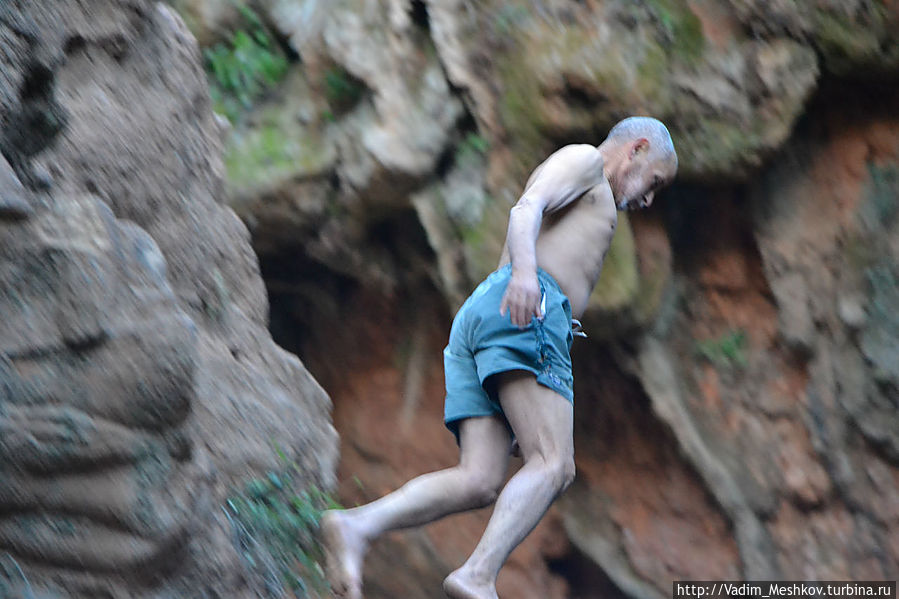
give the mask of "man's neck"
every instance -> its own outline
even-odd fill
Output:
[[[614,190],[617,178],[617,174],[622,161],[625,157],[624,155],[625,149],[622,144],[614,144],[607,140],[600,144],[597,148],[603,159],[603,173],[605,177]]]

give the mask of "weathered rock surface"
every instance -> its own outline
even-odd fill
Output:
[[[784,470],[785,485],[794,505],[782,500],[773,516],[772,535],[779,547],[780,568],[789,572],[798,566],[793,551],[802,546],[802,554],[822,556],[814,571],[817,576],[888,577],[899,564],[896,536],[899,519],[899,322],[896,311],[899,289],[897,217],[899,213],[899,122],[891,108],[899,98],[894,91],[884,92],[884,104],[863,103],[851,109],[827,111],[787,155],[782,165],[771,170],[754,199],[756,239],[778,311],[782,342],[799,356],[808,380],[798,406],[808,440],[803,442],[820,465],[805,468],[796,455],[786,454],[790,468]],[[843,542],[807,531],[797,537],[792,529],[797,507],[812,504],[811,528],[816,531],[835,530]],[[808,314],[805,320],[789,320],[796,310]],[[773,188],[784,190],[772,197],[764,192]]]
[[[388,287],[404,267],[389,256],[370,256],[353,248],[368,245],[367,235],[415,198],[414,205],[440,262],[433,275],[453,306],[496,265],[492,256],[505,233],[505,216],[527,173],[558,145],[574,141],[599,141],[613,123],[629,113],[653,114],[667,122],[677,140],[682,180],[746,181],[785,142],[819,82],[821,71],[840,72],[833,62],[890,73],[899,47],[887,33],[899,17],[889,10],[864,6],[804,8],[771,8],[781,25],[760,26],[767,4],[741,1],[551,2],[388,2],[296,3],[271,0],[259,5],[302,58],[283,86],[236,129],[229,144],[230,202],[251,227],[261,253],[300,249],[332,269]],[[602,315],[621,313],[606,306],[634,301],[637,284],[626,297],[596,295],[594,303]],[[621,241],[611,250],[621,265],[635,264],[634,250]],[[353,89],[350,106],[340,106],[343,83]],[[466,143],[471,126],[475,126],[478,151]]]
[[[457,123],[464,113],[461,101],[453,95],[427,35],[400,3],[383,10],[370,2],[308,3],[312,25],[305,25],[304,14],[292,16],[293,2],[266,2],[271,15],[300,54],[304,68],[291,73],[280,90],[244,123],[237,125],[227,152],[231,204],[250,225],[262,253],[290,248],[311,255],[331,269],[387,287],[401,277],[395,264],[388,257],[372,256],[355,248],[369,247],[368,234],[391,211],[408,208],[407,194],[431,177],[443,155],[453,147]]]
[[[219,506],[235,484],[280,465],[276,448],[297,461],[308,483],[331,486],[337,451],[328,397],[296,358],[275,345],[267,331],[267,299],[246,228],[219,200],[223,190],[220,130],[213,115],[196,43],[179,18],[161,3],[135,1],[86,3],[49,2],[0,5],[0,152],[0,420],[0,465],[5,483],[0,493],[0,596],[85,597],[255,597]]]
[[[454,463],[456,449],[440,423],[440,352],[453,310],[496,262],[511,207],[529,171],[561,143],[600,141],[615,120],[634,113],[651,114],[669,123],[681,161],[681,181],[650,212],[623,218],[584,323],[591,338],[575,347],[578,480],[500,577],[501,593],[518,597],[663,597],[675,578],[885,578],[899,569],[897,432],[896,213],[897,136],[895,118],[899,15],[894,3],[729,0],[489,1],[296,3],[271,0],[259,4],[301,57],[283,86],[235,130],[230,156],[243,156],[269,130],[284,131],[285,160],[231,161],[234,166],[259,163],[231,178],[229,199],[251,226],[273,294],[275,335],[304,357],[335,398],[335,420],[343,433],[342,496],[348,503],[375,498],[417,474]],[[463,560],[484,526],[484,515],[464,515],[419,532],[393,534],[374,549],[367,573],[370,597],[430,596],[444,574]],[[334,112],[322,81],[335,65],[360,84],[357,102]],[[459,102],[431,127],[407,127],[397,110],[417,124],[439,102]],[[408,156],[418,131],[437,136],[415,161]],[[448,85],[424,77],[436,61]],[[407,101],[424,81],[434,93]]]
[[[154,575],[184,558],[186,547],[199,526],[212,517],[212,476],[205,450],[194,451],[197,438],[184,424],[197,398],[198,335],[196,325],[179,306],[166,280],[165,261],[154,241],[135,224],[117,220],[106,205],[92,195],[51,197],[48,205],[22,224],[5,225],[0,253],[3,291],[0,300],[5,318],[0,331],[0,431],[0,467],[5,483],[0,496],[0,544],[37,581],[55,577],[54,567],[73,577],[68,584],[85,584],[77,579],[112,571],[131,579]],[[0,580],[0,591],[8,597],[10,580]]]
[[[524,597],[667,597],[671,580],[760,578],[883,579],[899,566],[895,543],[899,489],[894,370],[897,339],[892,307],[897,290],[895,233],[899,136],[890,98],[865,102],[846,116],[842,107],[860,99],[854,96],[814,107],[813,119],[794,136],[790,150],[750,188],[680,188],[661,199],[663,209],[630,218],[641,274],[656,285],[637,295],[650,315],[643,328],[623,334],[613,323],[607,339],[575,341],[576,481],[500,576],[500,593]],[[434,290],[402,288],[390,296],[361,292],[344,280],[340,288],[348,298],[340,311],[300,311],[289,293],[274,293],[282,339],[301,354],[335,399],[335,422],[343,437],[340,495],[350,504],[379,497],[417,474],[453,464],[457,449],[441,424],[442,380],[440,353],[449,329],[449,313],[432,311]],[[393,533],[373,547],[368,569],[369,597],[425,596],[474,546],[488,515],[480,513],[454,517],[420,531]]]
[[[680,260],[670,318],[661,318],[641,339],[635,360],[626,362],[649,396],[653,411],[674,433],[681,453],[688,458],[732,526],[744,576],[761,578],[803,574],[820,579],[883,579],[899,565],[895,544],[897,483],[895,353],[898,341],[890,302],[897,290],[895,230],[899,133],[889,107],[896,101],[892,91],[880,103],[844,94],[817,108],[781,158],[749,191],[747,200],[708,198],[669,208],[687,228],[672,227],[674,253]],[[732,344],[734,330],[746,339]]]
[[[654,114],[668,123],[678,141],[682,177],[741,178],[757,167],[765,156],[782,144],[817,80],[816,58],[811,49],[786,36],[761,42],[746,34],[734,14],[719,2],[666,2],[617,2],[597,3],[543,2],[539,11],[523,2],[492,2],[475,11],[460,1],[434,10],[434,28],[447,51],[448,73],[459,75],[458,85],[464,85],[472,72],[491,83],[489,94],[475,87],[479,120],[513,153],[505,166],[517,174],[532,167],[533,157],[569,140],[598,137],[624,115],[639,113]]]

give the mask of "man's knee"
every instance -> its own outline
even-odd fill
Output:
[[[566,489],[575,480],[576,470],[574,459],[572,455],[559,455],[557,456],[550,456],[543,458],[536,458],[541,460],[543,469],[547,477],[549,477],[554,487],[558,488],[560,493]]]
[[[502,477],[486,472],[467,470],[466,483],[467,491],[472,504],[476,507],[484,507],[495,502],[498,496],[503,481]]]

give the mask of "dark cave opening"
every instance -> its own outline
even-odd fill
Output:
[[[430,32],[430,20],[427,7],[425,2],[421,0],[413,0],[409,9],[412,21],[416,25],[421,28],[426,32]]]

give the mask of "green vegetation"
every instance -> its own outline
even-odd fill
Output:
[[[517,55],[523,62],[516,61],[510,52],[510,56],[497,57],[497,65],[502,88],[502,94],[499,104],[499,111],[504,125],[509,133],[509,144],[517,160],[517,164],[510,165],[514,175],[526,176],[530,169],[534,169],[536,157],[546,154],[546,141],[541,131],[539,122],[542,117],[539,101],[541,93],[537,77],[533,75],[531,68],[523,59],[524,54]]]
[[[725,334],[718,339],[714,339],[697,342],[696,347],[696,354],[718,367],[745,367],[747,363],[745,352],[748,338],[744,330],[736,329]]]
[[[338,65],[330,68],[325,73],[323,83],[326,97],[334,112],[341,113],[346,112],[354,106],[361,98],[365,90],[365,86],[361,81],[354,77],[342,67]]]
[[[269,597],[283,597],[286,589],[290,589],[297,597],[328,597],[328,585],[321,565],[324,559],[323,551],[316,538],[320,517],[325,509],[341,507],[329,495],[313,486],[298,492],[294,476],[300,474],[297,464],[291,464],[278,472],[269,472],[265,477],[253,480],[229,498],[223,509],[232,526],[235,544],[261,590]],[[288,463],[283,453],[279,451],[282,461]]]
[[[607,311],[624,309],[633,303],[638,297],[638,292],[640,284],[635,245],[632,228],[629,223],[629,216],[625,213],[620,213],[618,223],[608,251],[604,259],[602,272],[599,280],[590,297],[589,304]]]
[[[681,158],[681,173],[691,169],[701,169],[705,176],[714,177],[732,176],[737,173],[744,173],[758,165],[758,154],[766,145],[763,119],[759,119],[747,127],[742,127],[736,122],[730,122],[722,117],[708,117],[694,121],[682,129],[678,138],[678,154]],[[793,112],[786,108],[783,113],[785,118]]]
[[[482,196],[483,203],[477,210],[478,220],[464,219],[458,220],[453,216],[453,221],[462,240],[468,276],[472,279],[482,279],[496,268],[496,256],[500,254],[505,237],[505,231],[507,226],[509,205],[489,196]],[[476,214],[473,210],[470,215]]]
[[[292,164],[292,157],[288,147],[288,140],[282,130],[274,123],[266,123],[258,129],[244,135],[239,146],[232,144],[227,150],[225,156],[225,163],[229,178],[235,181],[253,180],[261,172],[269,174],[263,176],[271,176],[269,171],[263,169],[288,169]]]
[[[883,7],[876,7],[876,3],[872,3],[871,10],[866,11],[866,23],[857,23],[840,8],[821,8],[813,10],[811,17],[815,30],[816,46],[823,56],[825,64],[829,70],[838,74],[845,74],[862,64],[874,62],[883,51],[880,38],[889,35],[884,28],[885,15]]]
[[[206,68],[210,78],[210,90],[215,110],[233,122],[263,94],[282,79],[289,65],[283,54],[273,41],[257,14],[246,6],[240,4],[239,9],[247,28],[234,31],[228,43],[221,42],[204,51]]]
[[[460,165],[465,165],[482,162],[489,149],[489,141],[485,138],[477,133],[473,132],[468,132],[456,149],[455,158],[456,163]]]
[[[653,13],[658,20],[674,54],[686,62],[696,62],[704,51],[705,37],[702,28],[702,23],[683,0],[648,0],[648,4]]]
[[[668,112],[672,97],[666,85],[670,60],[672,42],[651,39],[645,44],[636,44],[632,34],[619,29],[600,36],[593,27],[562,27],[558,29],[540,25],[528,28],[508,43],[509,48],[496,52],[494,63],[501,85],[501,95],[498,107],[504,125],[509,132],[510,149],[521,164],[521,176],[534,167],[536,157],[548,153],[554,144],[549,138],[564,135],[588,136],[596,134],[616,121],[617,114],[610,108],[617,103],[647,105],[660,115]],[[695,16],[685,8],[684,20]],[[564,102],[564,109],[556,108],[558,99]],[[648,20],[647,9],[641,13],[644,22]]]
[[[328,148],[314,128],[304,128],[298,125],[288,112],[275,110],[263,110],[254,116],[260,122],[253,128],[242,128],[235,130],[230,139],[224,157],[229,183],[233,189],[257,189],[276,185],[290,177],[312,175],[327,169],[334,157],[333,150]]]

